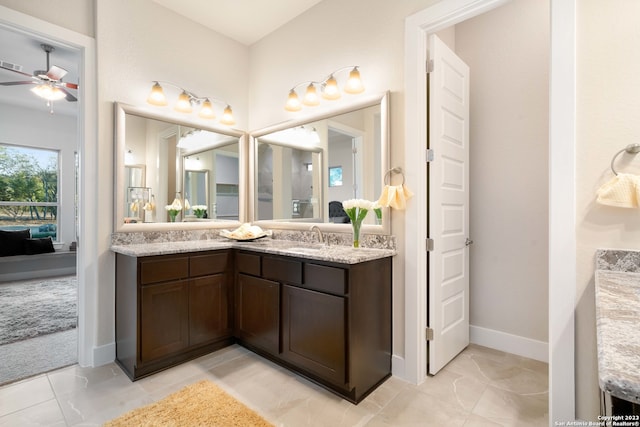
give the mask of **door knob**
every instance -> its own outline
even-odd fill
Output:
[[[472,240],[468,238],[466,238],[465,242],[465,246],[469,246],[469,245],[473,244],[473,240]]]

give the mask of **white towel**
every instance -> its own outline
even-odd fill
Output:
[[[628,208],[635,208],[639,207],[640,193],[640,176],[629,174],[620,173],[600,187],[597,192],[597,202],[604,205]]]
[[[406,206],[406,201],[414,195],[403,183],[402,185],[394,186],[387,185],[383,188],[382,193],[377,203],[382,206],[386,207],[390,207],[399,210],[404,210]]]

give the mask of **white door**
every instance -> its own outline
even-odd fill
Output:
[[[434,159],[428,163],[428,198],[429,202],[428,235],[433,244],[428,254],[428,325],[431,335],[428,344],[428,373],[434,375],[469,344],[469,251],[468,247],[469,205],[469,67],[439,39],[434,34],[429,37],[429,54],[432,70],[428,75],[429,105],[429,116],[428,143]]]

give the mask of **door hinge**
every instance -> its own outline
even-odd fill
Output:
[[[426,149],[426,162],[430,162],[434,161],[435,156],[434,151],[433,149]]]
[[[426,241],[426,250],[429,251],[433,251],[434,249],[434,240],[430,238],[427,238]]]
[[[434,68],[434,60],[432,59],[428,60],[427,59],[426,66],[426,73],[430,73],[433,72]]]
[[[432,341],[434,338],[434,332],[432,328],[427,327],[426,330],[426,340],[428,341]]]

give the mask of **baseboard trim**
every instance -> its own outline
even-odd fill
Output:
[[[506,352],[529,358],[548,363],[548,343],[491,329],[470,325],[470,342],[476,344]]]
[[[96,367],[108,364],[115,360],[116,348],[115,342],[113,342],[102,346],[94,347],[93,352],[93,367]]]
[[[392,375],[399,378],[407,380],[405,379],[406,372],[405,359],[401,357],[396,355],[392,355],[391,365],[392,367]]]

